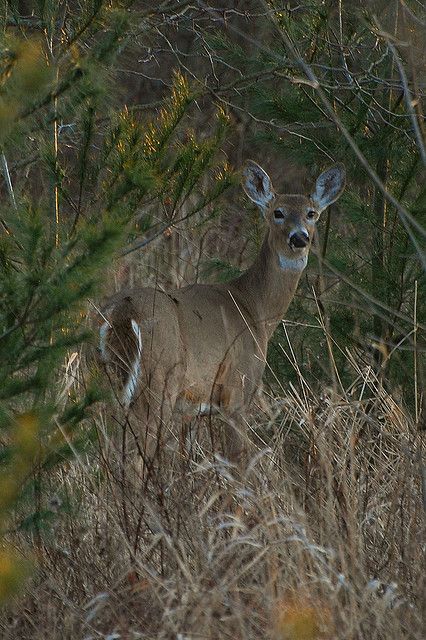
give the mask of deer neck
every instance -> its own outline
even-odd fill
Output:
[[[269,339],[286,312],[295,294],[299,280],[307,262],[307,257],[291,260],[277,254],[270,246],[267,233],[264,239],[260,252],[251,267],[239,277],[229,284],[232,290],[236,291],[238,298],[250,315],[253,322],[257,325],[263,325]]]

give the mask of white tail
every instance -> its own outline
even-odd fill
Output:
[[[104,323],[100,330],[100,349],[102,357],[117,381],[122,402],[139,424],[139,432],[143,435],[145,451],[150,455],[164,444],[164,433],[174,410],[195,414],[218,410],[230,418],[227,436],[227,456],[238,459],[243,449],[244,422],[240,419],[249,406],[262,378],[268,341],[290,304],[307,261],[316,223],[321,212],[341,195],[345,184],[345,171],[343,165],[334,165],[318,177],[313,195],[279,195],[274,191],[270,178],[262,168],[253,161],[248,161],[243,171],[245,192],[260,208],[265,219],[266,233],[261,249],[252,266],[239,277],[226,284],[203,285],[196,284],[167,293],[151,288],[135,288],[122,291],[109,300],[103,312]]]

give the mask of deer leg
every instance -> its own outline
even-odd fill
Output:
[[[247,424],[245,418],[243,391],[241,384],[232,388],[230,393],[222,395],[220,408],[223,410],[224,423],[224,455],[229,461],[237,466],[239,471],[243,473],[247,465],[249,442],[247,434]]]
[[[247,434],[247,426],[241,413],[234,412],[225,414],[224,437],[224,454],[227,459],[238,467],[239,471],[244,472],[247,463],[249,444]]]
[[[247,411],[250,406],[254,391],[251,385],[244,378],[238,377],[233,384],[224,385],[224,388],[229,390],[228,393],[223,393],[221,399],[221,407],[225,418],[224,445],[224,453],[227,458],[238,467],[239,472],[243,475],[245,474],[253,444],[250,439],[247,421]]]
[[[151,380],[149,385],[144,386],[131,407],[129,413],[131,431],[136,443],[140,478],[145,482],[151,476],[161,470],[162,461],[166,450],[177,436],[174,432],[172,421],[172,417],[177,395],[177,372],[168,377],[162,375],[162,384],[159,379]]]

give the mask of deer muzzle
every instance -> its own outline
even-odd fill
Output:
[[[293,248],[304,248],[308,245],[309,241],[309,236],[306,231],[301,230],[297,230],[290,233],[289,238],[289,245]]]

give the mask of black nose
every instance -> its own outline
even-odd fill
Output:
[[[307,246],[309,240],[309,236],[306,233],[302,232],[295,232],[290,235],[289,241],[290,245],[295,247],[298,248],[303,248]]]

